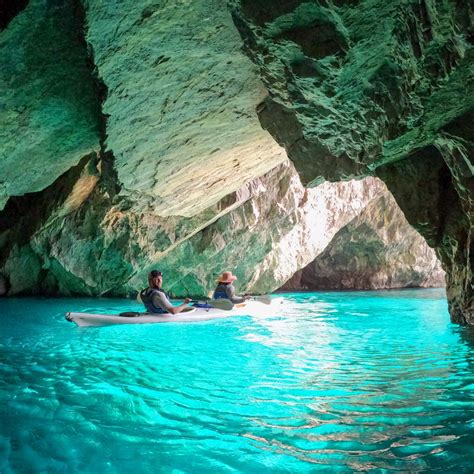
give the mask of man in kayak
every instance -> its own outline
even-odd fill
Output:
[[[162,290],[163,275],[161,271],[153,270],[148,274],[148,281],[149,287],[140,292],[140,298],[148,313],[163,314],[171,313],[172,314],[176,314],[192,310],[194,309],[187,305],[190,303],[191,299],[185,298],[184,303],[178,306],[173,306],[170,301],[168,296],[164,290]]]
[[[233,275],[231,271],[224,271],[219,277],[217,281],[218,283],[213,295],[213,299],[223,299],[221,298],[229,299],[232,303],[236,304],[241,303],[250,298],[246,295],[242,297],[235,295],[235,289],[232,283],[238,278],[234,275]]]

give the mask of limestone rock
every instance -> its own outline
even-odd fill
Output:
[[[222,217],[168,253],[155,263],[169,278],[169,289],[176,294],[202,295],[213,289],[217,276],[228,267],[238,276],[237,287],[241,292],[263,293],[277,289],[299,269],[308,263],[325,248],[336,232],[364,209],[366,205],[384,189],[383,184],[372,178],[348,183],[326,183],[308,192],[302,185],[292,166],[286,163],[252,182],[251,197],[240,206]],[[145,275],[140,274],[141,282]]]
[[[117,1],[98,2],[85,0],[87,40],[92,50],[99,77],[108,91],[102,109],[107,118],[107,148],[113,152],[118,179],[123,194],[149,207],[158,215],[192,217],[241,187],[243,183],[262,175],[286,159],[286,154],[259,124],[256,108],[267,94],[258,77],[254,65],[241,51],[241,40],[224,3],[217,0],[191,2]]]
[[[42,69],[31,59],[21,64],[25,78],[32,78],[24,90],[14,90],[14,98],[31,96],[35,99],[24,103],[26,117],[38,108],[44,115],[40,130],[29,123],[22,124],[38,150],[32,149],[28,142],[19,142],[16,115],[7,129],[9,146],[15,145],[17,154],[8,162],[9,147],[0,146],[6,171],[5,184],[10,190],[2,203],[6,207],[0,215],[0,264],[8,270],[12,294],[39,290],[54,294],[124,294],[128,279],[249,198],[253,180],[286,160],[285,151],[260,127],[255,108],[266,94],[250,60],[240,51],[241,40],[224,5],[218,2],[172,3],[160,5],[150,2],[83,2],[83,13],[66,0],[58,2],[32,2],[12,20],[2,35],[2,45],[13,55],[19,39],[24,37],[25,47],[35,49]],[[75,131],[55,127],[55,119],[66,121],[41,101],[51,93],[66,95],[73,106],[91,104],[95,146],[82,148],[77,137],[87,136],[88,126],[79,114],[74,119]],[[33,250],[41,261],[41,278],[33,271],[34,283],[27,288],[13,275],[24,245]],[[71,145],[65,157],[57,153],[57,141]],[[94,68],[84,67],[86,48],[83,32]],[[43,29],[31,30],[30,23],[35,16]],[[32,153],[39,155],[33,164],[25,159]],[[61,58],[50,56],[56,46],[61,52]],[[5,78],[13,81],[12,72],[5,67]],[[44,36],[45,41],[37,41],[31,31]],[[43,158],[43,154],[54,163],[54,170]],[[77,40],[72,46],[66,33]],[[92,84],[92,98],[86,88]],[[67,57],[73,65],[61,61]],[[61,81],[70,75],[70,82]]]
[[[87,64],[87,52],[85,43],[78,35],[81,24],[72,0],[50,1],[30,0],[26,8],[10,21],[8,28],[0,32],[0,88],[3,92],[0,107],[0,210],[4,208],[9,197],[41,191],[70,168],[78,163],[83,156],[99,149],[99,111],[94,82]]]
[[[396,2],[377,1],[313,1],[294,0],[280,3],[270,10],[264,1],[233,0],[233,17],[246,46],[246,51],[259,68],[261,77],[270,94],[259,109],[261,123],[285,148],[305,183],[311,185],[327,179],[337,180],[376,174],[384,180],[410,222],[436,250],[447,272],[447,292],[453,321],[474,324],[474,286],[472,278],[474,211],[474,89],[473,10],[470,2],[424,0]]]
[[[423,239],[408,223],[388,190],[380,197],[374,200],[356,217],[338,232],[322,253],[299,273],[299,281],[293,280],[288,286],[293,289],[383,289],[413,287],[441,287],[445,285],[445,275],[434,252]]]
[[[379,203],[386,190],[383,184],[375,178],[339,183],[325,183],[313,189],[304,189],[292,165],[285,162],[261,177],[253,180],[214,206],[188,220],[163,218],[150,211],[138,212],[122,200],[113,205],[100,183],[89,189],[99,169],[93,156],[62,177],[62,192],[55,195],[60,183],[45,191],[39,200],[46,206],[40,213],[45,218],[29,229],[27,225],[37,218],[38,209],[31,209],[28,200],[15,204],[25,211],[17,224],[9,229],[10,242],[17,242],[26,231],[29,244],[22,247],[4,244],[4,251],[9,249],[4,269],[10,284],[10,294],[25,293],[112,295],[132,294],[145,285],[147,272],[156,266],[164,272],[166,288],[177,296],[204,296],[214,287],[216,276],[228,267],[237,273],[239,291],[263,293],[277,289],[297,271],[323,252],[339,230],[349,225],[375,203]],[[395,230],[383,230],[390,238]],[[85,194],[88,198],[78,206]],[[12,201],[5,211],[10,212]],[[423,266],[421,257],[417,265]]]
[[[371,174],[377,162],[366,157],[389,141],[384,178],[395,187],[402,169],[393,168],[414,143],[425,143],[443,125],[443,159],[451,155],[457,164],[464,153],[459,140],[452,138],[452,127],[469,135],[469,127],[436,119],[439,111],[433,101],[432,125],[419,120],[421,139],[410,133],[400,143],[384,130],[383,106],[376,93],[367,105],[363,71],[363,37],[354,70],[344,76],[332,56],[349,56],[354,41],[332,5],[323,10],[307,6],[294,16],[295,1],[276,5],[291,16],[276,21],[264,35],[290,51],[300,41],[303,54],[315,54],[314,62],[303,60],[293,66],[304,81],[286,89],[292,69],[275,68],[276,46],[261,62],[269,67],[263,86],[257,68],[241,50],[242,42],[225,3],[213,1],[154,2],[71,0],[31,0],[0,35],[0,48],[11,61],[2,67],[2,81],[10,87],[0,147],[3,189],[0,216],[0,263],[10,294],[121,295],[132,293],[144,285],[147,271],[157,265],[165,272],[167,287],[177,295],[203,295],[213,286],[216,275],[228,267],[237,272],[241,291],[265,292],[276,288],[323,251],[339,229],[358,216],[384,189],[373,176],[361,181],[332,184],[319,178],[341,179]],[[347,98],[328,92],[328,102],[314,87],[314,67],[322,77],[318,84],[325,89],[341,79],[350,93],[355,71],[360,101],[341,111],[338,107]],[[304,177],[304,166],[315,189],[305,190],[282,149],[259,124],[263,123],[288,150]],[[454,103],[459,94],[455,77],[444,93]],[[314,141],[311,126],[326,134],[324,141]],[[304,114],[319,102],[318,120]],[[343,10],[357,23],[364,19],[345,6]],[[320,174],[309,155],[316,156],[322,165]],[[307,85],[308,97],[302,97],[297,85]],[[379,74],[384,78],[392,77],[390,66]],[[305,23],[303,36],[293,21]],[[282,75],[273,89],[275,70]],[[358,103],[364,116],[359,123]],[[308,10],[313,23],[306,23]],[[38,27],[29,27],[34,17]],[[367,12],[373,20],[376,10]],[[303,98],[294,111],[293,104]]]

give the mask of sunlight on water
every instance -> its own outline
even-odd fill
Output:
[[[64,320],[65,310],[115,312],[138,308],[133,301],[86,299],[9,299],[0,301],[1,328],[0,393],[0,473],[27,472],[260,472],[290,472],[377,470],[473,472],[474,468],[474,333],[450,323],[442,290],[408,290],[385,292],[286,294],[272,315],[263,317],[242,316],[196,324],[129,325],[81,329]]]

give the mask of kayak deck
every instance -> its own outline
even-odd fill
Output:
[[[232,310],[227,310],[216,308],[192,308],[188,311],[175,314],[156,314],[133,312],[118,314],[103,314],[76,312],[68,312],[65,317],[68,321],[72,322],[81,327],[100,326],[105,326],[121,324],[177,323],[188,323],[206,321],[217,319],[222,319],[234,316],[243,315],[259,315],[271,311],[269,305],[256,301],[251,301],[235,305]],[[126,316],[133,314],[137,316]]]
[[[233,311],[224,311],[213,308],[207,310],[197,311],[197,309],[183,313],[175,314],[152,314],[142,313],[134,317],[122,316],[115,314],[100,314],[73,312],[66,313],[66,319],[81,327],[94,326],[101,326],[121,324],[138,324],[155,323],[178,322],[176,323],[205,321],[215,319],[220,319],[235,315]]]

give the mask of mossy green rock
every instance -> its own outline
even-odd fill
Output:
[[[81,26],[73,0],[64,0],[59,2],[36,0],[30,0],[26,9],[13,19],[5,30],[0,33],[0,86],[2,97],[0,103],[0,210],[4,208],[9,197],[43,190],[70,168],[78,163],[82,157],[99,149],[99,110],[95,85],[88,66],[86,45],[79,33]]]
[[[300,1],[292,0],[276,3],[273,9],[263,1],[236,0],[232,2],[234,20],[246,45],[246,51],[259,68],[262,79],[270,94],[260,108],[260,121],[285,148],[305,183],[312,185],[325,179],[336,180],[376,174],[384,180],[410,222],[436,250],[447,273],[447,290],[452,318],[455,322],[474,324],[474,295],[472,273],[474,210],[474,93],[473,9],[471,2],[423,0]]]
[[[129,295],[145,284],[147,271],[158,265],[166,274],[166,286],[177,295],[201,295],[212,288],[216,275],[227,267],[238,274],[240,290],[262,292],[275,289],[323,251],[334,235],[380,195],[381,185],[372,177],[356,182],[333,184],[323,180],[366,176],[376,169],[378,152],[387,137],[392,145],[384,163],[387,183],[404,171],[392,167],[414,143],[427,143],[439,125],[435,111],[429,125],[418,113],[425,106],[412,106],[414,117],[401,142],[393,130],[382,137],[383,107],[368,80],[358,81],[364,71],[362,38],[353,68],[345,74],[341,65],[359,43],[353,37],[351,24],[368,31],[378,8],[364,6],[368,24],[354,3],[354,8],[293,2],[278,2],[270,13],[280,12],[268,20],[268,10],[260,10],[261,33],[244,36],[246,42],[261,35],[270,47],[258,68],[242,50],[243,43],[226,2],[197,0],[177,2],[91,1],[31,1],[1,33],[0,49],[15,60],[2,67],[8,90],[3,143],[0,148],[5,169],[0,219],[0,269],[10,294],[27,293],[109,295]],[[378,61],[376,53],[368,59],[371,76],[397,90],[399,67],[396,62]],[[286,147],[301,175],[316,188],[306,191],[287,160],[285,152],[261,123]],[[364,117],[360,118],[358,106],[338,107],[353,100],[326,88],[341,83],[341,90],[354,92]],[[442,141],[444,153],[458,153],[452,129]],[[246,43],[247,52],[258,62],[259,45]],[[280,52],[292,59],[291,68],[279,67]],[[442,83],[425,84],[426,98]],[[405,107],[404,89],[394,113]],[[449,85],[445,92],[456,97],[456,87]],[[287,81],[296,73],[299,78],[290,88]],[[382,12],[392,15],[390,7],[380,5]],[[239,29],[250,25],[240,17]],[[264,63],[269,70],[259,78]],[[17,101],[24,108],[15,113]],[[317,167],[309,157],[318,156]],[[289,147],[286,139],[297,138]],[[22,56],[26,49],[36,54]],[[13,84],[20,76],[19,89]],[[21,278],[31,268],[29,278]]]

